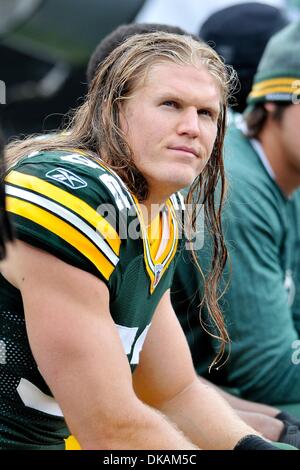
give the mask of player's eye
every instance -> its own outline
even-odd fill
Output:
[[[179,105],[176,101],[172,100],[166,100],[162,102],[162,105],[165,106],[169,107],[173,108],[172,107],[177,109],[179,106]]]
[[[206,109],[199,109],[198,112],[199,115],[204,115],[212,118],[213,116],[212,112],[210,110]]]

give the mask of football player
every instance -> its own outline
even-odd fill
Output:
[[[41,140],[31,139],[11,144],[7,152],[9,169],[6,179],[7,207],[15,223],[17,239],[2,266],[1,283],[1,360],[0,447],[6,449],[64,449],[64,439],[71,431],[83,449],[234,449],[274,448],[238,417],[219,395],[198,380],[193,367],[187,343],[171,306],[169,289],[172,281],[176,257],[182,243],[178,218],[183,204],[177,190],[192,185],[190,201],[202,198],[215,231],[214,236],[222,243],[215,262],[222,265],[226,253],[223,245],[219,211],[214,210],[214,190],[219,178],[223,180],[222,148],[226,121],[226,106],[231,78],[219,56],[208,46],[189,37],[160,32],[130,37],[113,51],[99,68],[86,99],[75,115],[66,132]],[[211,292],[211,314],[224,342],[228,339],[217,304],[214,285]]]
[[[195,367],[200,375],[208,371],[213,355],[208,338],[213,341],[211,335],[205,335],[199,316],[200,305],[203,300],[203,280],[200,272],[189,251],[183,250],[177,263],[171,290],[171,300],[176,314],[186,335],[192,355]],[[238,398],[226,392],[221,388],[217,388],[220,393],[246,422],[270,440],[284,442],[295,445],[299,439],[300,433],[295,433],[294,429],[296,418],[283,413],[278,409],[262,404]],[[87,68],[87,76],[88,86],[92,83],[98,67],[109,54],[116,47],[127,38],[135,34],[141,34],[156,31],[164,31],[183,35],[187,33],[180,28],[164,24],[148,23],[134,23],[119,26],[107,36],[101,40],[91,56]],[[197,258],[203,270],[204,260],[207,265],[211,263],[212,257],[205,245],[199,252]],[[217,368],[209,377],[208,385],[212,385],[213,377],[217,378],[223,372]],[[70,440],[68,444],[73,448],[74,443]],[[202,376],[201,380],[206,381]],[[205,257],[210,259],[205,261]],[[274,13],[271,8],[270,12]]]

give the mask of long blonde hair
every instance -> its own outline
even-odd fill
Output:
[[[7,165],[11,166],[22,157],[34,151],[57,149],[81,149],[103,159],[122,179],[140,201],[146,200],[148,192],[148,184],[135,165],[132,152],[120,125],[120,103],[129,98],[137,86],[145,78],[150,67],[163,61],[184,65],[205,65],[208,71],[214,78],[221,92],[221,110],[218,123],[218,132],[211,158],[200,176],[194,181],[188,196],[188,201],[195,206],[192,217],[192,224],[196,220],[196,205],[199,200],[204,203],[208,226],[211,230],[213,239],[213,257],[211,273],[205,283],[204,299],[223,345],[220,354],[222,356],[228,337],[222,315],[218,305],[217,285],[226,261],[227,253],[223,237],[221,221],[221,210],[223,201],[225,181],[222,151],[225,131],[227,104],[235,77],[231,69],[227,68],[216,52],[204,42],[198,41],[187,35],[178,35],[160,31],[134,35],[128,38],[111,52],[105,60],[100,64],[91,84],[85,101],[74,113],[64,132],[40,139],[32,138],[11,143],[7,149]],[[214,193],[219,180],[221,191],[220,200],[216,207]]]

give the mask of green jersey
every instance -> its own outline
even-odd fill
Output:
[[[119,177],[99,160],[78,151],[48,151],[27,156],[11,169],[6,179],[7,207],[13,218],[18,239],[48,252],[66,262],[96,276],[107,285],[110,295],[110,310],[132,370],[135,368],[155,310],[162,296],[171,285],[178,243],[178,225],[176,212],[181,210],[181,197],[172,194],[161,213],[161,239],[158,251],[154,255],[145,227],[138,202]],[[21,293],[1,276],[0,281],[0,310],[1,314],[0,331],[0,448],[40,449],[64,448],[64,438],[69,435],[61,410],[40,373],[32,354],[26,331]]]

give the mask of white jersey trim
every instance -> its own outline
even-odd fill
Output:
[[[83,220],[67,209],[62,206],[39,195],[32,193],[29,191],[11,186],[6,184],[6,194],[12,196],[18,197],[29,202],[31,202],[50,211],[69,223],[77,229],[78,229],[92,241],[110,261],[115,267],[119,260],[119,259],[105,241],[87,224]]]
[[[63,417],[62,411],[58,404],[53,397],[49,396],[44,393],[37,387],[29,381],[23,378],[21,378],[20,382],[17,388],[17,391],[21,399],[25,406],[29,407],[34,409],[54,416]]]

